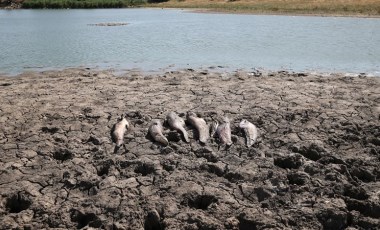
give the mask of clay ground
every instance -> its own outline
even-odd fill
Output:
[[[283,72],[221,72],[205,70],[184,70],[150,75],[137,72],[129,72],[117,77],[109,71],[94,71],[87,69],[71,69],[62,71],[38,73],[26,73],[16,77],[0,77],[0,229],[65,229],[88,228],[121,229],[325,229],[380,229],[380,78],[362,75],[353,77],[337,74],[325,75]],[[229,149],[219,149],[216,140],[212,139],[204,147],[195,140],[196,133],[190,126],[186,126],[191,138],[191,143],[185,143],[177,132],[165,127],[165,134],[171,142],[167,148],[152,142],[146,132],[152,119],[163,119],[170,110],[184,116],[187,111],[194,111],[208,122],[227,115],[232,121],[233,146]],[[126,148],[115,152],[109,131],[123,112],[133,126],[125,136]],[[250,148],[245,147],[243,134],[237,126],[242,119],[248,119],[260,129],[260,141]]]

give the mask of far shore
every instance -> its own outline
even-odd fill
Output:
[[[124,0],[116,2],[111,1],[107,1],[100,3],[95,0],[85,0],[83,5],[79,4],[75,1],[71,2],[71,0],[58,4],[54,1],[48,0],[41,2],[37,0],[28,0],[24,1],[12,1],[7,5],[0,5],[0,9],[20,9],[24,8],[47,9],[64,9],[87,8],[127,8],[131,7],[171,9],[185,9],[193,12],[206,13],[220,13],[243,14],[272,15],[313,16],[340,17],[353,17],[376,18],[380,18],[380,2],[373,0],[367,0],[363,2],[338,2],[330,0],[322,0],[317,2],[301,1],[296,2],[289,0],[282,1],[278,0],[266,0],[262,1],[250,0],[231,0],[227,1],[223,0],[171,0],[164,2],[148,3],[144,0],[132,1],[128,0]]]
[[[350,14],[328,13],[299,13],[279,12],[275,12],[267,11],[261,12],[251,11],[247,11],[241,10],[243,11],[235,10],[232,11],[228,10],[217,9],[199,8],[161,8],[164,9],[174,9],[187,10],[190,12],[197,13],[218,14],[232,14],[253,15],[258,15],[279,16],[295,16],[316,17],[341,17],[362,18],[380,18],[380,15],[374,15],[354,14]]]
[[[255,0],[184,0],[168,0],[170,1],[160,3],[148,4],[149,7],[172,8],[187,9],[194,10],[198,12],[215,13],[251,14],[268,15],[293,15],[316,16],[328,16],[359,17],[380,17],[380,2],[372,0],[357,2],[352,1],[338,2],[330,0],[322,0],[317,2],[284,0],[263,0],[259,1]]]

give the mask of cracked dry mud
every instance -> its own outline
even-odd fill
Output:
[[[88,228],[121,229],[296,229],[379,229],[380,223],[380,77],[349,77],[337,74],[325,76],[284,72],[213,72],[202,70],[186,70],[149,75],[132,71],[116,78],[110,71],[93,71],[86,69],[71,69],[63,71],[38,73],[25,73],[20,76],[0,78],[0,229],[65,229]],[[215,139],[203,146],[194,139],[195,132],[190,126],[186,126],[192,142],[186,144],[177,132],[164,128],[170,144],[164,147],[152,142],[147,133],[151,119],[164,119],[169,111],[175,111],[183,117],[188,110],[194,111],[210,124],[213,118],[228,116],[231,120],[233,144],[229,150],[219,149]],[[125,112],[133,128],[125,135],[127,153],[123,148],[114,154],[110,131],[118,116]],[[242,119],[247,119],[258,127],[261,134],[259,142],[250,148],[245,147],[243,134],[237,126]]]

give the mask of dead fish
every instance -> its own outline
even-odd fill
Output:
[[[209,138],[210,137],[209,132],[209,128],[204,119],[202,118],[197,117],[197,115],[196,114],[192,112],[188,112],[187,115],[187,119],[189,123],[197,129],[199,137],[199,140],[200,142],[205,144]]]
[[[258,131],[255,125],[244,119],[240,122],[239,126],[244,132],[245,133],[246,143],[247,147],[251,147],[256,141],[258,136]]]
[[[160,143],[166,146],[166,145],[170,144],[169,143],[167,139],[163,134],[163,127],[160,121],[161,120],[153,120],[151,126],[150,126],[148,131],[151,136],[155,141]]]
[[[228,146],[232,145],[231,134],[230,122],[228,118],[226,117],[223,118],[223,123],[217,127],[217,128],[216,132],[219,138],[220,144],[220,145],[224,145],[224,144]]]
[[[170,112],[167,116],[166,118],[168,123],[170,127],[176,130],[181,132],[182,133],[184,138],[186,142],[190,142],[187,131],[186,132],[185,127],[184,129],[185,124],[184,120],[180,117],[174,112]]]
[[[120,146],[124,145],[124,136],[125,132],[129,129],[130,124],[129,123],[125,117],[125,115],[122,115],[118,120],[118,122],[113,126],[112,133],[112,139],[114,143],[116,143],[115,151],[116,149],[116,152],[119,147],[120,149]]]

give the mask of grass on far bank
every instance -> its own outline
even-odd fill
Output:
[[[181,8],[190,8],[209,9],[215,11],[226,12],[249,13],[289,14],[301,14],[324,15],[345,15],[380,16],[380,0],[169,0],[169,1],[157,4],[149,4],[149,6],[154,7]]]
[[[145,0],[25,0],[22,4],[22,8],[51,8],[55,9],[70,8],[121,8],[142,5],[146,3]]]
[[[245,13],[268,14],[300,14],[323,15],[336,15],[359,16],[380,16],[380,0],[167,0],[81,0],[25,0],[22,4],[22,8],[118,8],[138,6],[145,7],[181,8],[202,9],[220,12]],[[152,2],[162,2],[160,3],[150,3]]]

